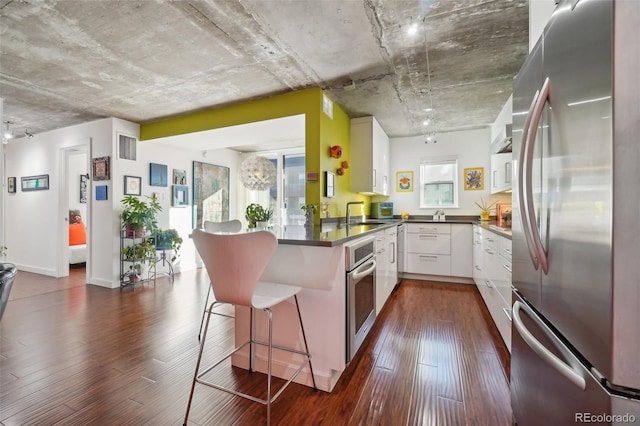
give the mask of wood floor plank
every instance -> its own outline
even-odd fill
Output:
[[[28,285],[11,300],[0,325],[0,422],[3,426],[16,424],[71,425],[103,424],[132,425],[182,425],[198,351],[198,329],[209,283],[204,271],[191,271],[176,275],[175,284],[160,278],[155,286],[146,284],[121,291],[77,284],[77,278],[58,283],[47,277],[19,273],[13,289]],[[466,424],[504,424],[510,417],[508,378],[508,354],[474,286],[405,280],[392,293],[363,345],[330,394],[293,383],[272,405],[272,425]],[[265,407],[198,384],[189,421],[189,425],[252,425],[265,423]],[[233,344],[233,320],[213,317],[203,362],[208,362],[225,351]],[[265,395],[265,375],[227,367],[211,373],[220,381]]]

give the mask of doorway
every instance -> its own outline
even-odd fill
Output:
[[[72,268],[74,276],[83,275],[86,283],[89,276],[90,266],[90,231],[91,185],[89,177],[89,141],[85,144],[61,148],[60,193],[60,221],[58,261],[58,277],[68,277]]]

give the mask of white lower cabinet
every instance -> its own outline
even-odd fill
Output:
[[[473,278],[482,296],[486,306],[507,347],[511,350],[511,240],[475,225],[474,224],[473,235]]]
[[[398,272],[397,253],[397,227],[392,227],[380,231],[375,234],[375,246],[376,268],[375,276],[376,284],[376,314],[378,314],[386,302],[397,283]]]
[[[405,264],[407,273],[472,278],[472,263],[473,252],[472,245],[472,228],[470,224],[428,223],[411,223],[407,225],[405,236],[406,240]]]

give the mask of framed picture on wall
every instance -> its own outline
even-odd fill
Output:
[[[475,167],[471,168],[464,168],[464,190],[484,190],[484,167]]]
[[[49,190],[49,176],[47,173],[46,175],[42,175],[23,177],[21,179],[21,190],[24,191]]]
[[[87,193],[89,178],[88,174],[81,174],[80,177],[80,198],[79,202],[82,203],[87,203]]]
[[[335,193],[335,177],[334,173],[329,171],[325,171],[325,197],[334,197]]]
[[[167,165],[152,163],[150,163],[150,181],[149,186],[157,186],[168,187],[168,169]]]
[[[396,174],[396,192],[413,192],[414,186],[413,171],[397,171]]]
[[[104,157],[92,158],[92,164],[93,180],[95,181],[110,180],[110,159],[109,155]]]
[[[173,189],[172,206],[179,207],[183,207],[188,205],[188,186],[184,185],[173,185]]]
[[[134,195],[141,196],[141,177],[129,176],[124,176],[124,195]]]
[[[123,134],[118,133],[118,158],[123,159],[131,160],[136,161],[137,142],[137,138]]]

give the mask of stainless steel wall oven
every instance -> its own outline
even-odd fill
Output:
[[[345,244],[346,256],[346,279],[347,351],[346,358],[349,363],[359,348],[374,322],[376,316],[375,309],[376,303],[375,298],[376,294],[375,287],[375,272],[376,264],[374,254],[374,237],[365,237]]]

